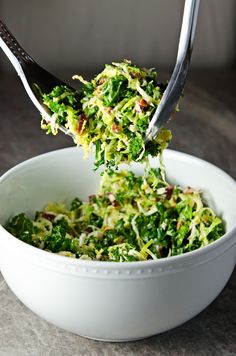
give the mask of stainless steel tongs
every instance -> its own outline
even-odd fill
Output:
[[[146,133],[146,142],[150,141],[157,135],[158,131],[169,119],[175,108],[182,93],[185,83],[187,75],[189,70],[191,54],[192,52],[196,26],[200,1],[201,0],[185,0],[184,12],[183,17],[178,49],[177,58],[174,70],[167,87],[149,125],[148,129]]]
[[[183,17],[180,37],[176,64],[172,75],[158,107],[149,125],[146,135],[146,142],[153,139],[157,135],[158,131],[169,119],[174,110],[183,90],[188,72],[189,68],[197,19],[200,0],[185,0],[184,12]],[[65,85],[71,87],[57,78],[37,64],[25,51],[19,44],[3,22],[0,20],[0,46],[16,70],[23,84],[28,95],[41,114],[50,121],[51,113],[47,107],[43,105],[41,92],[48,93],[57,85]],[[61,131],[68,133],[65,127],[59,126]]]
[[[8,29],[6,25],[0,20],[0,46],[12,64],[19,76],[28,95],[36,107],[42,115],[50,121],[52,113],[50,111],[43,103],[42,98],[42,93],[47,93],[51,92],[54,87],[58,85],[66,85],[67,87],[71,87],[69,85],[63,82],[47,71],[37,64],[27,53],[20,45],[15,38]],[[60,129],[67,134],[66,128],[60,125]]]

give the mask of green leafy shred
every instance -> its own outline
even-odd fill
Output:
[[[128,261],[144,261],[182,254],[207,245],[216,240],[224,234],[224,226],[222,220],[214,214],[211,208],[204,205],[200,192],[189,188],[183,189],[178,186],[172,186],[163,179],[160,169],[147,168],[143,176],[138,176],[129,171],[105,171],[101,179],[100,189],[96,195],[90,196],[88,201],[83,202],[77,197],[71,203],[70,208],[58,203],[49,204],[41,211],[36,213],[35,219],[31,220],[22,213],[14,217],[6,224],[6,229],[15,236],[30,244],[39,248],[66,256],[82,259],[123,262]]]
[[[65,86],[56,86],[51,93],[43,95],[44,104],[50,109],[53,114],[50,123],[46,118],[42,118],[42,127],[49,133],[57,134],[60,125],[64,127],[74,138],[75,143],[82,146],[86,156],[95,147],[95,169],[104,164],[107,167],[114,167],[122,163],[130,163],[134,161],[142,162],[147,161],[148,155],[155,156],[162,152],[167,146],[171,139],[171,131],[162,128],[157,137],[145,146],[145,134],[151,119],[162,97],[165,85],[157,83],[157,72],[153,69],[140,68],[126,60],[122,62],[106,65],[104,70],[89,82],[79,75],[72,77],[81,81],[83,85],[81,91],[75,91]]]

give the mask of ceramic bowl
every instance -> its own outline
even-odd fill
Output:
[[[183,323],[196,315],[209,305],[223,289],[234,269],[236,257],[236,182],[221,170],[213,165],[197,158],[176,151],[166,150],[164,159],[169,181],[185,186],[190,186],[202,189],[209,204],[224,219],[227,232],[222,238],[203,248],[181,255],[155,261],[135,262],[107,262],[76,260],[37,249],[15,238],[0,225],[0,267],[7,284],[19,299],[36,314],[59,327],[86,337],[103,340],[122,341],[143,338],[166,331]],[[98,172],[93,172],[93,156],[84,161],[82,151],[77,148],[68,148],[48,153],[23,162],[3,175],[0,180],[0,222],[3,226],[9,217],[21,212],[25,212],[31,215],[50,201],[69,201],[76,196],[85,199],[97,190],[100,177]],[[142,174],[142,166],[134,164],[131,168],[134,172]],[[156,166],[158,161],[152,158],[151,165]]]

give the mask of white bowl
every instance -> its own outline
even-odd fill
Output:
[[[215,299],[227,282],[235,266],[236,252],[236,182],[220,169],[200,159],[178,152],[166,150],[164,160],[169,178],[174,183],[203,189],[210,204],[218,214],[222,215],[226,223],[227,232],[223,237],[208,246],[183,255],[166,258],[156,261],[134,262],[107,262],[76,260],[54,254],[32,247],[14,237],[0,225],[0,268],[6,282],[19,299],[35,313],[52,323],[62,328],[86,337],[103,340],[121,341],[142,338],[157,334],[177,326],[196,315]],[[3,175],[0,181],[0,222],[4,225],[9,217],[21,212],[31,214],[40,209],[49,201],[69,201],[77,195],[84,199],[97,190],[100,174],[92,172],[93,158],[83,161],[81,149],[75,148],[68,148],[41,155],[18,165]],[[137,173],[142,173],[141,165],[133,165],[132,170]],[[157,159],[150,161],[154,167],[157,163]]]

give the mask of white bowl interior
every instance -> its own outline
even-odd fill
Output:
[[[25,212],[31,216],[49,202],[55,201],[62,202],[70,202],[76,195],[86,201],[88,196],[96,192],[98,188],[100,179],[100,173],[93,171],[93,156],[84,161],[82,150],[75,147],[56,151],[28,160],[8,171],[0,180],[0,223],[3,224],[13,215],[21,212]],[[164,163],[166,167],[168,178],[171,183],[178,184],[182,186],[191,186],[202,190],[207,201],[217,214],[221,215],[226,223],[227,230],[229,230],[236,224],[236,211],[235,207],[236,197],[236,184],[234,180],[221,170],[213,165],[194,157],[178,152],[170,150],[166,150],[164,154]],[[139,164],[134,164],[130,167],[125,167],[139,174],[143,173],[143,166]],[[158,166],[158,159],[151,159],[151,166]]]

